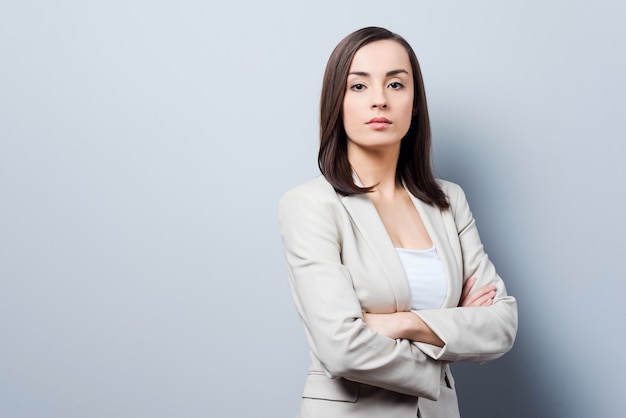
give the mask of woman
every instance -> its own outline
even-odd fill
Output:
[[[286,255],[292,294],[310,346],[312,362],[305,385],[299,417],[341,418],[360,417],[459,417],[455,386],[448,364],[454,361],[484,362],[501,356],[512,347],[517,329],[516,299],[507,295],[505,287],[485,253],[464,194],[456,184],[434,179],[430,163],[430,128],[422,78],[416,56],[405,39],[382,28],[369,27],[354,32],[341,41],[329,58],[323,82],[321,101],[321,139],[318,162],[323,175],[286,193],[280,202],[279,221]]]

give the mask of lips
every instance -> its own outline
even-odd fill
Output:
[[[367,123],[368,126],[375,130],[382,130],[386,128],[391,125],[391,121],[384,117],[377,117],[370,119]]]
[[[391,123],[387,118],[383,117],[377,117],[370,119],[368,122],[368,124],[377,123],[384,123],[389,124]]]

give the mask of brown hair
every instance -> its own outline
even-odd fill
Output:
[[[333,186],[337,192],[343,195],[364,194],[372,191],[375,186],[360,187],[355,184],[347,154],[347,137],[343,122],[343,102],[346,91],[346,82],[350,66],[355,53],[362,47],[370,43],[381,40],[393,40],[402,45],[408,53],[414,78],[414,93],[413,116],[408,132],[402,140],[395,177],[405,184],[407,188],[414,196],[427,203],[435,205],[441,209],[449,208],[449,204],[445,195],[434,179],[430,160],[431,132],[425,93],[421,72],[417,58],[412,48],[404,38],[383,28],[375,27],[366,27],[352,33],[346,37],[336,46],[327,63],[322,86],[320,114],[320,147],[318,157],[318,164],[322,174]]]

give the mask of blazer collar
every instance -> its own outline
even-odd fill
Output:
[[[395,297],[398,311],[410,311],[410,289],[404,269],[392,242],[373,203],[368,194],[341,196],[342,202],[356,226],[378,259],[384,270]],[[443,306],[456,306],[456,302],[452,300],[457,292],[453,288],[455,281],[451,279],[460,275],[457,269],[453,253],[446,234],[446,227],[441,211],[435,206],[426,204],[407,191],[443,263],[447,279],[448,289],[447,296]],[[357,176],[354,175],[355,184],[362,186]]]
[[[381,219],[375,207],[368,194],[343,196],[341,200],[356,226],[372,250],[386,274],[386,278],[389,283],[395,298],[397,311],[410,311],[410,290],[407,277],[398,255]],[[358,176],[353,170],[353,180],[358,187],[364,187]]]
[[[403,266],[402,265],[392,242],[383,224],[373,203],[367,194],[358,195],[344,196],[341,198],[344,206],[350,215],[354,223],[378,260],[386,274],[386,278],[389,283],[395,297],[397,311],[405,311],[410,310],[410,290]]]
[[[421,218],[424,225],[443,264],[444,269],[447,281],[447,295],[442,307],[456,307],[459,300],[454,300],[461,291],[455,288],[459,286],[459,281],[454,279],[463,275],[458,269],[458,264],[455,260],[455,256],[451,246],[451,239],[458,239],[454,225],[451,231],[446,218],[440,209],[436,206],[427,204],[414,196],[407,190],[408,193]],[[448,233],[454,233],[455,237],[450,237]]]

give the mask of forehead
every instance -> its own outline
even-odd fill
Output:
[[[382,40],[370,43],[360,48],[355,54],[351,63],[349,72],[358,71],[367,72],[372,74],[379,73],[384,73],[391,70],[404,69],[411,75],[411,63],[407,52],[401,44],[393,40]]]

